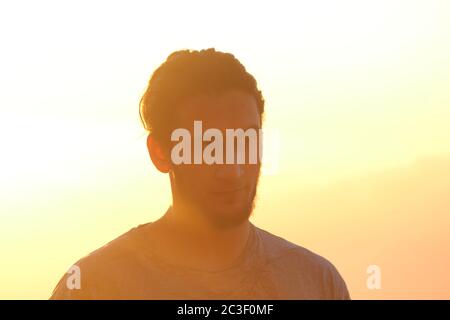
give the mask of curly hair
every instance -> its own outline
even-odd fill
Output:
[[[145,129],[152,133],[155,138],[161,141],[168,141],[176,112],[176,105],[188,98],[202,94],[220,93],[234,89],[240,90],[255,96],[259,113],[262,120],[264,112],[264,99],[255,79],[232,54],[217,51],[213,48],[198,50],[181,50],[171,53],[164,62],[155,70],[150,79],[146,90],[140,101],[139,110],[141,120]]]

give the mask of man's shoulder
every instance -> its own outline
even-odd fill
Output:
[[[80,259],[77,263],[83,266],[95,268],[95,266],[100,264],[102,268],[106,268],[105,264],[109,265],[119,263],[123,260],[129,259],[135,254],[139,247],[139,238],[143,230],[148,224],[142,225],[133,228],[119,236]]]
[[[296,258],[294,262],[299,262],[313,265],[325,269],[330,268],[331,263],[326,258],[304,247],[283,238],[263,229],[256,227],[257,233],[269,261],[274,261],[287,258]]]
[[[277,272],[286,274],[294,280],[296,275],[303,280],[307,279],[316,283],[320,283],[324,286],[328,296],[332,299],[337,298],[348,299],[350,297],[344,280],[334,264],[324,257],[304,247],[294,243],[260,228],[256,228],[266,259],[267,264],[277,269]]]
[[[71,273],[66,273],[60,280],[54,290],[51,298],[56,299],[89,299],[92,294],[91,288],[109,286],[108,291],[114,291],[113,287],[117,285],[119,281],[112,281],[115,279],[119,280],[125,277],[124,271],[131,271],[139,266],[139,256],[140,238],[143,231],[148,224],[133,228],[85,256],[78,260],[69,270],[75,270],[79,273],[81,289],[77,290],[68,290],[67,283],[70,279]]]

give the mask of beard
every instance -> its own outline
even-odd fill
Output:
[[[228,210],[220,208],[216,208],[212,209],[208,208],[203,208],[203,210],[199,210],[199,214],[201,214],[205,220],[209,222],[210,225],[217,229],[222,230],[233,228],[249,220],[252,215],[255,205],[257,187],[256,183],[250,194],[248,201],[244,203],[241,207],[233,210]]]
[[[249,187],[248,197],[246,197],[245,202],[243,199],[241,206],[231,202],[227,203],[216,202],[212,201],[211,195],[201,198],[193,188],[188,185],[184,185],[178,180],[176,184],[171,186],[176,188],[176,192],[179,196],[178,199],[181,199],[184,206],[191,209],[190,211],[208,224],[213,228],[219,230],[224,230],[236,227],[249,220],[254,210],[256,201],[257,188],[259,180],[259,174],[253,186]]]

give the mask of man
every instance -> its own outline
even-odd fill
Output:
[[[79,278],[78,286],[71,283],[73,274],[66,274],[54,290],[52,299],[350,299],[345,282],[331,263],[317,254],[254,226],[249,220],[253,209],[260,171],[260,159],[250,162],[251,154],[255,149],[248,142],[236,149],[233,144],[222,143],[219,133],[225,133],[229,130],[260,130],[264,113],[264,100],[255,80],[233,55],[208,49],[199,51],[182,50],[172,53],[153,74],[140,104],[140,113],[144,126],[149,132],[147,143],[150,158],[158,170],[169,175],[172,193],[172,205],[159,220],[138,226],[82,259],[75,265]],[[204,134],[200,142],[203,151],[214,143],[213,162],[198,158],[198,135],[195,142],[183,141],[174,133],[181,129],[195,136],[198,122],[205,129],[216,134],[206,139]],[[244,153],[245,162],[233,160]],[[173,161],[177,156],[187,161]],[[189,161],[196,152],[197,160]],[[180,143],[187,143],[185,148],[180,148]],[[209,155],[206,151],[199,156]],[[258,146],[261,141],[258,135]]]

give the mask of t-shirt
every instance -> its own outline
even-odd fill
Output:
[[[50,299],[197,299],[350,299],[346,284],[333,264],[324,258],[302,247],[270,233],[251,224],[249,237],[243,251],[231,266],[223,270],[213,272],[194,269],[169,263],[162,255],[153,250],[146,233],[150,223],[136,227],[75,263],[79,270],[79,287],[67,284],[72,281],[74,274],[68,273],[60,280]]]

